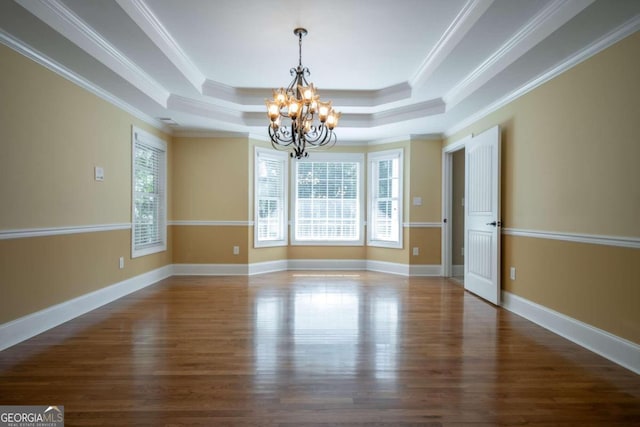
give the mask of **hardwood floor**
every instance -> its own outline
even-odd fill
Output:
[[[389,425],[444,426],[453,425],[640,426],[640,377],[507,311],[483,302],[451,281],[437,278],[410,278],[367,272],[284,272],[251,277],[172,277],[0,353],[0,405],[65,405],[66,426],[87,425],[134,426],[221,425]]]

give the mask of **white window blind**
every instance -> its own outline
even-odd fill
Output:
[[[286,189],[287,183],[287,161],[288,157],[286,153],[269,151],[256,148],[255,157],[255,200],[254,243],[255,247],[287,245],[286,213],[287,193]]]
[[[316,154],[310,159],[297,160],[294,164],[295,181],[294,234],[294,243],[331,244],[362,244],[362,211],[361,207],[362,189],[362,156],[350,154]]]
[[[402,150],[390,150],[369,154],[369,195],[370,199],[369,210],[369,244],[375,246],[402,247]]]
[[[139,129],[133,128],[133,151],[132,192],[133,196],[132,205],[132,256],[135,257],[166,250],[166,146],[161,140]]]

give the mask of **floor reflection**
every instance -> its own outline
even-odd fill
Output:
[[[398,287],[363,291],[358,277],[347,275],[304,275],[304,285],[279,289],[277,293],[266,285],[256,289],[254,299],[255,327],[254,358],[257,381],[273,379],[273,375],[285,375],[289,378],[329,375],[354,378],[388,384],[395,383],[399,336],[399,315],[401,296]]]

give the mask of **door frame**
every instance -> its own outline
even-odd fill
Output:
[[[443,147],[442,156],[442,222],[441,245],[442,273],[443,277],[452,277],[452,237],[451,218],[453,210],[452,201],[453,193],[452,189],[453,179],[453,153],[466,148],[467,144],[471,141],[473,135],[471,134],[453,143]]]

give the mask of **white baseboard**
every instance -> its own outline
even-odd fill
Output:
[[[7,323],[0,325],[0,351],[37,335],[45,331],[136,291],[154,284],[163,279],[172,275],[172,266],[168,265],[158,269],[136,276],[98,290],[30,314]]]
[[[345,260],[335,259],[331,260],[319,259],[291,259],[287,261],[287,269],[290,270],[367,270],[367,260]]]
[[[288,260],[279,260],[277,261],[271,261],[256,263],[249,264],[248,269],[248,275],[255,275],[269,273],[273,272],[286,271],[288,268]]]
[[[452,265],[452,276],[455,277],[459,277],[464,276],[464,265]]]
[[[212,276],[235,275],[254,275],[280,271],[321,270],[332,270],[347,271],[351,270],[362,271],[373,271],[406,276],[442,276],[442,265],[412,265],[379,261],[365,260],[294,259],[263,262],[250,264],[173,264],[173,275],[208,275]]]
[[[224,276],[249,275],[249,264],[173,264],[173,274],[177,276],[186,275],[220,276]]]
[[[409,276],[414,277],[433,277],[442,276],[442,265],[409,265]]]
[[[634,343],[605,331],[528,300],[503,290],[502,295],[502,307],[531,321],[577,344],[614,362],[640,375],[640,345]]]
[[[410,272],[409,268],[409,264],[405,264],[386,262],[382,261],[366,260],[366,270],[385,273],[398,275],[409,276]]]

